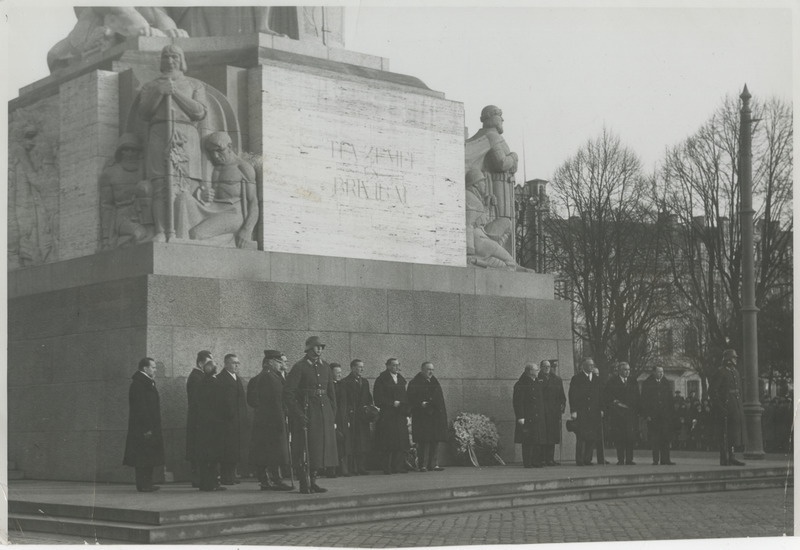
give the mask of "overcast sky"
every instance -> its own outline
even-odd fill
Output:
[[[774,96],[792,99],[792,18],[797,16],[797,0],[757,2],[705,2],[703,7],[681,7],[677,2],[639,3],[650,7],[626,8],[592,2],[509,2],[513,7],[488,7],[484,5],[440,2],[444,7],[391,7],[373,2],[352,3],[346,8],[345,37],[347,49],[389,58],[392,71],[418,77],[431,88],[445,93],[448,99],[465,103],[465,123],[471,135],[480,127],[479,116],[483,106],[494,103],[504,110],[506,140],[524,161],[517,179],[548,178],[586,139],[596,137],[606,125],[638,153],[649,170],[661,159],[664,149],[680,141],[701,125],[727,94],[738,94],[745,82],[756,99]],[[15,97],[19,88],[47,75],[46,51],[72,28],[76,19],[68,2],[10,0],[1,4],[8,13],[9,58],[8,97]],[[206,2],[198,0],[168,4],[243,4],[249,2]]]

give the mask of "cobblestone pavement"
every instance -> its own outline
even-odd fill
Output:
[[[342,547],[365,547],[369,548],[576,542],[597,542],[678,539],[758,537],[777,537],[793,534],[794,507],[792,489],[786,494],[783,489],[760,489],[730,492],[629,498],[624,501],[608,500],[522,508],[368,523],[294,531],[228,536],[192,541],[190,544]],[[23,535],[12,533],[11,543],[44,544],[115,543],[111,541],[84,541],[76,537],[30,533]]]
[[[579,542],[622,541],[665,539],[700,538],[771,537],[793,534],[793,495],[780,489],[765,489],[732,492],[633,498],[622,501],[611,500],[553,505],[548,507],[536,506],[514,509],[368,523],[300,531],[221,537],[194,542],[204,544],[298,546],[366,547],[377,548],[389,547]]]

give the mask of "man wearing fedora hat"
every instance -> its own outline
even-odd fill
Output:
[[[732,349],[725,349],[723,353],[721,366],[713,376],[709,385],[709,391],[719,439],[720,465],[725,466],[743,466],[744,463],[736,459],[734,453],[734,447],[743,444],[743,408],[741,396],[741,384],[739,374],[736,369],[737,359],[737,352]]]
[[[293,365],[287,377],[283,395],[286,406],[292,419],[292,457],[299,472],[304,466],[303,456],[307,451],[308,483],[304,474],[300,474],[300,492],[305,494],[314,493],[322,493],[328,491],[316,485],[316,471],[338,466],[338,457],[334,424],[336,405],[335,391],[332,374],[327,363],[320,358],[325,346],[319,336],[310,336],[305,343],[305,356]]]

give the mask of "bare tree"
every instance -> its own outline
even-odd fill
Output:
[[[717,365],[723,348],[740,346],[742,334],[741,297],[742,271],[742,247],[739,217],[740,193],[738,175],[739,101],[728,97],[706,123],[693,135],[667,152],[658,189],[658,203],[676,219],[668,240],[667,255],[677,291],[689,310],[687,322],[697,330],[696,355],[692,358],[702,377],[704,367]],[[792,294],[791,238],[792,228],[792,110],[786,102],[774,99],[764,104],[753,103],[753,117],[756,121],[753,130],[754,201],[757,206],[756,305],[760,307],[769,299],[788,299]]]
[[[576,326],[576,335],[587,343],[601,372],[618,360],[628,360],[636,371],[644,367],[648,348],[646,344],[648,334],[659,321],[672,315],[669,297],[671,290],[666,277],[668,264],[664,259],[664,231],[659,229],[664,222],[653,213],[650,192],[653,180],[643,175],[640,161],[635,153],[622,145],[618,137],[605,129],[598,138],[588,141],[555,172],[552,181],[553,212],[547,224],[550,235],[548,257],[555,271],[568,282],[570,296],[585,327],[585,334]]]

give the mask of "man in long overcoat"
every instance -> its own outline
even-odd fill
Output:
[[[432,362],[426,360],[421,366],[420,372],[408,383],[407,394],[412,423],[412,437],[417,446],[418,468],[420,472],[444,470],[437,465],[438,446],[440,442],[446,441],[448,432],[447,413],[442,389],[438,380],[434,375],[434,366]]]
[[[576,422],[576,464],[580,466],[591,465],[591,460],[594,447],[602,437],[600,433],[602,416],[600,397],[600,378],[593,372],[594,366],[593,358],[584,358],[581,363],[581,371],[572,377],[568,394],[571,417]]]
[[[337,449],[339,464],[338,468],[330,470],[328,477],[336,477],[339,475],[350,478],[350,474],[346,458],[348,455],[352,454],[352,442],[349,431],[349,423],[348,414],[349,404],[346,389],[343,383],[342,366],[338,363],[330,363],[330,367],[334,383],[334,389],[336,397],[336,404],[335,425],[336,431]]]
[[[544,408],[546,429],[545,438],[544,455],[543,459],[546,466],[554,466],[559,464],[555,461],[555,445],[561,443],[562,427],[562,418],[566,405],[566,397],[561,379],[554,371],[555,366],[548,360],[543,360],[540,364],[539,378],[543,381]]]
[[[265,350],[261,373],[250,379],[247,388],[247,402],[254,409],[253,416],[250,450],[250,461],[255,469],[262,490],[273,490],[284,491],[292,488],[281,480],[279,468],[289,465],[288,434],[288,427],[283,399],[284,379],[281,374],[281,368],[284,361],[282,352],[275,350]]]
[[[399,373],[400,365],[396,358],[389,358],[386,363],[386,368],[376,379],[373,386],[373,393],[375,404],[380,410],[375,429],[375,439],[376,447],[384,456],[383,461],[385,474],[400,473],[408,473],[405,464],[405,457],[409,444],[407,420],[408,414],[408,404],[405,378]]]
[[[134,373],[129,391],[129,420],[123,464],[135,468],[136,489],[140,492],[154,492],[160,488],[153,485],[153,469],[164,464],[164,448],[162,435],[159,396],[154,379],[156,367],[155,361],[147,356],[138,363],[138,370]]]
[[[190,463],[191,479],[192,487],[199,488],[199,466],[194,457],[197,455],[197,449],[196,436],[198,429],[198,407],[196,402],[197,396],[196,390],[199,386],[200,382],[204,377],[204,363],[213,361],[212,354],[206,350],[201,350],[197,355],[196,360],[196,364],[187,378],[186,388],[188,405],[187,416],[186,441],[186,452],[185,457]]]
[[[249,433],[248,411],[245,387],[238,373],[240,362],[237,354],[227,354],[224,358],[224,368],[217,376],[222,399],[225,409],[224,419],[225,423],[224,440],[225,451],[221,463],[221,481],[223,485],[232,485],[240,483],[236,478],[236,468],[247,456],[244,450]]]
[[[230,419],[225,417],[230,413],[225,406],[217,377],[217,365],[212,361],[208,361],[203,364],[204,375],[198,384],[196,391],[197,421],[195,435],[195,453],[193,460],[198,464],[199,478],[199,490],[204,491],[220,491],[228,489],[220,485],[218,480],[219,466],[225,456],[225,438],[226,426]]]
[[[734,447],[743,444],[743,408],[741,394],[741,384],[739,374],[736,369],[737,359],[736,351],[732,349],[727,349],[723,351],[722,364],[710,381],[709,392],[719,441],[720,465],[744,466],[744,463],[736,459],[734,453]]]
[[[523,467],[528,468],[541,468],[544,464],[544,447],[546,440],[546,426],[543,387],[545,383],[538,377],[539,367],[533,363],[527,363],[519,380],[514,384],[512,401],[516,420],[514,436],[514,442],[522,444]]]
[[[652,447],[653,464],[671,465],[676,464],[670,460],[670,445],[672,430],[674,409],[672,391],[668,382],[664,375],[663,367],[658,366],[653,369],[653,373],[643,382],[641,395],[642,413],[647,419],[648,436]]]
[[[347,409],[346,413],[348,422],[347,434],[349,446],[345,451],[345,457],[348,462],[349,471],[355,475],[369,475],[366,466],[366,455],[370,447],[370,427],[371,419],[368,409],[374,405],[369,383],[363,376],[364,364],[362,360],[355,359],[350,363],[351,373],[341,381],[348,397],[346,403]],[[337,401],[337,410],[342,406]]]
[[[631,368],[627,362],[620,362],[617,366],[617,374],[611,377],[606,385],[603,398],[604,402],[604,408],[608,417],[611,435],[616,447],[618,465],[634,465],[633,454],[634,445],[638,437],[638,425],[639,391],[638,384],[634,378],[630,376]]]
[[[338,466],[338,460],[334,422],[336,410],[336,401],[334,385],[329,366],[320,358],[325,345],[318,336],[310,336],[305,343],[305,356],[294,364],[287,377],[284,389],[284,400],[292,420],[292,452],[297,470],[301,471],[300,480],[300,492],[304,494],[327,492],[316,483],[316,471]],[[306,453],[306,437],[308,442],[307,459],[303,459]]]

